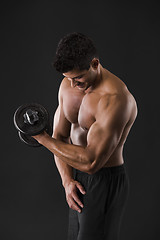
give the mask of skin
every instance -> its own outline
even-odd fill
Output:
[[[89,70],[84,70],[82,71],[75,69],[66,73],[63,73],[64,77],[60,86],[59,93],[59,104],[54,117],[53,136],[51,137],[45,132],[33,137],[37,140],[37,141],[53,153],[55,157],[56,164],[62,179],[62,183],[65,189],[67,201],[71,209],[81,212],[83,205],[79,199],[77,193],[79,190],[82,194],[86,194],[85,190],[81,184],[73,179],[73,168],[74,168],[92,175],[102,168],[122,165],[124,163],[123,154],[123,147],[128,135],[137,115],[137,106],[134,98],[127,88],[123,81],[102,66],[97,58],[94,58],[91,63]]]

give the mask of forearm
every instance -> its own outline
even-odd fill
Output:
[[[58,157],[54,154],[55,163],[59,172],[60,176],[61,176],[62,184],[65,188],[65,185],[73,179],[73,168],[63,161]],[[68,143],[70,142],[70,137],[64,137],[60,135],[56,135],[55,132],[54,132],[52,137],[63,142]]]
[[[88,156],[86,149],[83,147],[76,145],[69,144],[53,138],[48,135],[46,135],[40,139],[40,143],[53,153],[57,157],[64,162],[72,167],[80,170],[81,171],[87,172],[88,169],[91,164],[90,159]]]
[[[65,188],[65,184],[71,180],[73,179],[73,168],[64,162],[59,158],[55,155],[54,156],[55,162],[60,175],[62,180],[62,184]]]

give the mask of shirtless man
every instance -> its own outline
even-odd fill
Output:
[[[96,49],[91,39],[79,33],[72,33],[62,38],[58,45],[54,66],[56,70],[62,73],[64,77],[61,83],[59,91],[59,105],[56,111],[54,119],[54,127],[53,136],[51,137],[45,132],[33,137],[40,143],[48,149],[54,154],[56,164],[60,174],[65,191],[68,204],[70,208],[68,240],[118,240],[121,222],[127,199],[129,190],[129,183],[127,174],[125,168],[123,156],[123,150],[124,144],[137,115],[137,106],[134,98],[127,88],[123,81],[102,66],[99,60]]]

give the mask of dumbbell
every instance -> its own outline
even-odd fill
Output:
[[[33,103],[29,104],[25,104],[18,107],[14,114],[14,124],[16,128],[18,131],[18,133],[20,140],[30,146],[37,147],[42,146],[41,144],[32,137],[33,136],[37,135],[45,131],[50,135],[52,134],[52,130],[51,125],[49,119],[49,114],[47,110],[41,105],[37,103]]]

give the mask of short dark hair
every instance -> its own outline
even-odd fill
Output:
[[[53,65],[58,72],[64,73],[70,71],[74,69],[83,70],[88,70],[90,66],[91,60],[95,57],[99,58],[97,52],[96,48],[94,45],[93,41],[88,37],[81,33],[73,32],[75,33],[72,33],[68,34],[61,39],[58,45],[56,52],[55,60],[53,64]]]

